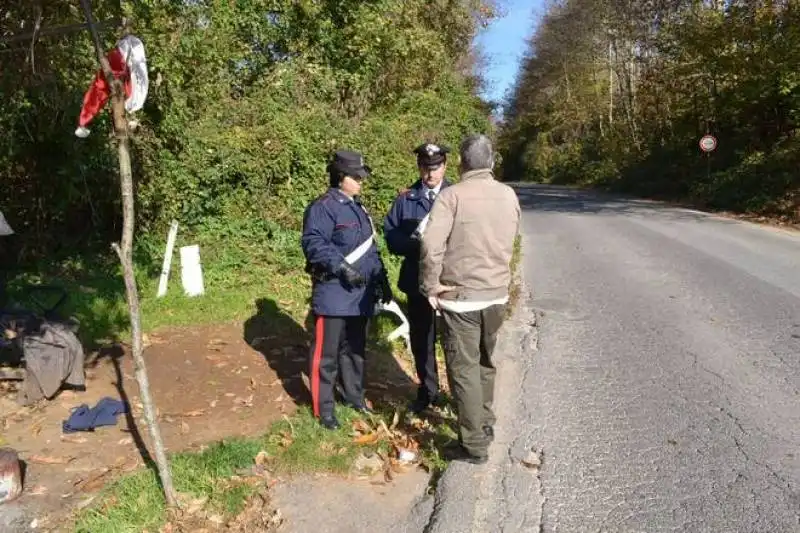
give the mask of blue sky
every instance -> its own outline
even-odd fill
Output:
[[[526,47],[526,41],[533,32],[535,21],[543,14],[544,6],[544,0],[499,0],[498,2],[504,16],[496,20],[476,38],[476,43],[482,50],[487,63],[483,72],[489,85],[484,96],[489,99],[498,100],[502,99],[506,91],[514,82],[521,57]]]

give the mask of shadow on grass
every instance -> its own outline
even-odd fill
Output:
[[[310,403],[311,395],[302,377],[308,376],[308,349],[309,335],[306,328],[297,323],[294,318],[282,311],[275,300],[267,298],[260,298],[255,303],[257,313],[245,321],[243,334],[245,342],[254,349],[263,355],[270,368],[275,372],[287,394],[299,405]]]

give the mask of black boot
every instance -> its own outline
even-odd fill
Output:
[[[329,416],[321,416],[319,420],[321,425],[326,429],[331,430],[335,430],[341,428],[340,424],[334,414]]]
[[[410,403],[408,407],[409,411],[417,415],[421,413],[431,405],[438,405],[440,402],[437,396],[432,397],[427,392],[422,389],[419,389],[415,400]]]
[[[488,455],[474,455],[468,452],[463,446],[459,445],[457,446],[453,446],[448,449],[446,449],[444,454],[445,458],[451,461],[461,461],[476,465],[482,465],[488,462]]]

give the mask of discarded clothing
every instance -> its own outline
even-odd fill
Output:
[[[85,356],[83,348],[75,334],[68,325],[57,322],[43,321],[37,329],[24,333],[22,345],[26,371],[25,381],[18,394],[18,404],[27,405],[44,398],[50,399],[59,391],[64,384],[78,388],[85,388],[84,360]]]
[[[109,397],[105,397],[98,402],[93,408],[89,408],[87,404],[83,404],[74,410],[68,419],[62,422],[62,429],[64,433],[68,433],[80,431],[94,431],[95,428],[103,426],[114,426],[117,422],[117,415],[127,413],[126,405],[121,401]]]

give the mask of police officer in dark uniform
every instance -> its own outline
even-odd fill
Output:
[[[364,396],[364,360],[368,320],[374,313],[377,300],[387,304],[392,298],[391,287],[377,248],[372,222],[359,197],[362,180],[372,173],[360,153],[346,150],[336,151],[328,167],[330,188],[307,207],[304,216],[301,244],[312,279],[312,310],[315,320],[311,349],[310,376],[313,411],[325,428],[336,429],[339,425],[334,413],[334,388],[339,378],[346,403],[358,410],[368,411]]]
[[[410,188],[403,191],[396,197],[384,221],[384,234],[390,252],[404,257],[399,275],[398,288],[407,295],[411,347],[420,384],[416,398],[408,408],[417,414],[439,400],[439,384],[435,351],[436,335],[435,314],[426,297],[421,294],[419,288],[419,237],[422,223],[430,211],[436,196],[442,188],[449,186],[449,182],[444,179],[446,168],[446,158],[449,148],[432,143],[423,143],[414,150],[417,155],[417,164],[420,178]]]

